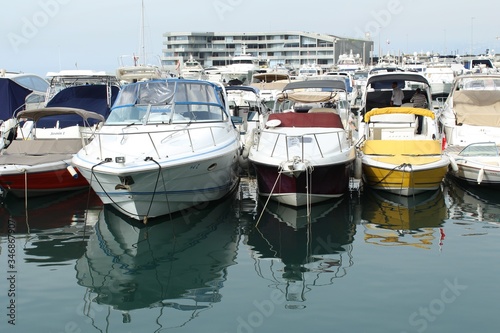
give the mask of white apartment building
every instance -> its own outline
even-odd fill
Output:
[[[183,63],[191,56],[202,64],[206,68],[214,66],[222,66],[227,65],[232,57],[242,53],[242,49],[248,54],[256,57],[264,64],[271,68],[280,64],[296,68],[305,65],[314,65],[319,66],[326,70],[331,70],[341,54],[359,54],[364,64],[370,64],[373,51],[373,41],[341,37],[333,35],[307,32],[289,31],[281,32],[169,32],[163,34],[163,47],[161,60],[163,67],[174,71],[178,62]]]

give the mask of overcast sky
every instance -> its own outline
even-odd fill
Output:
[[[382,53],[417,52],[459,53],[484,53],[486,49],[500,50],[500,2],[481,0],[470,1],[402,0],[359,0],[355,1],[315,0],[300,1],[294,0],[175,0],[144,0],[145,14],[144,26],[145,48],[148,54],[160,56],[162,49],[162,33],[167,32],[208,32],[270,32],[290,30],[333,34],[341,37],[364,38],[367,32],[375,44],[375,54],[380,46]],[[49,71],[57,71],[63,69],[90,69],[114,72],[119,65],[120,56],[140,53],[141,37],[141,0],[23,0],[2,2],[1,42],[0,67],[10,71],[32,72],[43,76]]]

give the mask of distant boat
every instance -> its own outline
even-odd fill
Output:
[[[48,81],[36,74],[14,72],[10,72],[0,69],[0,122],[10,119],[15,117],[16,112],[26,109],[43,107],[46,100],[46,93],[49,86]]]
[[[220,72],[221,78],[224,82],[228,82],[232,80],[238,80],[247,85],[251,82],[251,78],[254,73],[261,72],[265,72],[266,70],[261,68],[259,64],[259,58],[251,54],[246,52],[246,44],[241,45],[241,53],[235,55],[230,59],[230,63],[226,66],[220,68]]]
[[[335,70],[342,71],[353,72],[358,70],[362,70],[364,67],[364,65],[361,58],[359,54],[354,55],[352,51],[352,49],[349,54],[343,54],[339,56],[336,66]]]
[[[50,85],[46,92],[46,101],[47,103],[59,92],[67,88],[77,86],[100,85],[106,86],[110,90],[108,94],[107,103],[109,109],[113,102],[112,95],[116,95],[117,89],[121,86],[115,74],[108,73],[104,71],[86,70],[74,69],[76,70],[63,70],[55,72],[47,72],[46,76],[48,79]]]
[[[185,79],[206,79],[209,77],[208,76],[205,72],[205,70],[199,61],[195,60],[191,55],[189,59],[184,62],[181,67],[180,70],[179,76]]]
[[[151,62],[146,52],[144,32],[144,14],[145,10],[144,5],[144,0],[141,0],[141,19],[140,42],[140,50],[139,54],[127,55],[123,55],[119,57],[119,66],[116,70],[116,76],[121,83],[130,83],[147,80],[166,78],[172,76],[169,71],[165,70],[161,64],[159,57],[154,61],[158,60],[158,65]]]

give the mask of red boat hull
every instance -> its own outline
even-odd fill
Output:
[[[6,191],[18,197],[25,197],[26,193],[30,197],[51,194],[60,192],[77,190],[89,187],[88,181],[76,170],[78,177],[73,177],[65,167],[64,169],[52,170],[43,172],[31,173],[22,173],[6,175],[2,175],[0,178],[0,186]]]
[[[296,176],[290,176],[283,174],[280,175],[278,166],[255,163],[253,165],[255,169],[259,194],[266,195],[271,194],[271,197],[277,197],[290,194],[299,194],[308,195],[316,202],[327,200],[332,198],[339,197],[348,192],[349,188],[349,181],[352,168],[352,162],[349,163],[323,166],[315,166],[313,170],[310,174],[303,172]]]

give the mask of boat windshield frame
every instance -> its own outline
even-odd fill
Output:
[[[499,157],[499,152],[496,143],[492,142],[481,142],[477,143],[474,143],[467,146],[462,150],[460,152],[458,155],[464,157],[482,156]]]
[[[228,121],[230,117],[226,108],[225,101],[222,88],[212,82],[197,80],[169,79],[165,80],[151,80],[129,84],[123,87],[113,106],[105,124],[110,125],[135,125],[139,124],[148,125],[189,123],[198,122],[215,122]]]

